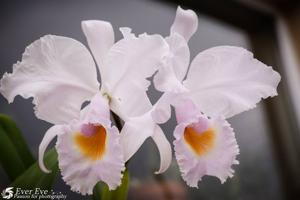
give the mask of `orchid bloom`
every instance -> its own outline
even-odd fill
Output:
[[[158,123],[163,123],[168,120],[171,114],[170,105],[174,106],[178,124],[174,132],[175,139],[174,144],[176,158],[183,178],[190,187],[197,187],[198,182],[205,175],[217,176],[223,184],[229,176],[230,178],[233,174],[232,164],[239,164],[235,157],[239,154],[239,149],[234,134],[233,130],[226,119],[255,107],[260,100],[278,95],[276,89],[280,81],[280,75],[271,68],[259,61],[253,58],[253,54],[241,47],[223,46],[214,47],[199,53],[191,63],[188,71],[190,55],[187,43],[197,29],[198,24],[197,15],[191,10],[184,10],[178,7],[175,19],[170,31],[170,35],[166,39],[170,49],[169,55],[165,59],[164,65],[159,70],[154,79],[154,83],[156,88],[164,93],[153,110],[152,113],[153,120]]]
[[[52,35],[47,35],[34,42],[26,48],[21,61],[14,64],[12,73],[5,73],[1,81],[0,90],[3,96],[11,103],[17,95],[27,98],[33,97],[33,101],[35,113],[38,118],[54,124],[46,133],[39,147],[39,166],[45,172],[49,172],[43,162],[44,152],[51,141],[57,136],[56,148],[58,153],[59,166],[64,180],[75,191],[85,194],[91,194],[94,186],[99,181],[104,181],[110,189],[114,189],[121,184],[122,172],[125,168],[124,164],[128,159],[124,158],[123,147],[120,143],[120,137],[119,130],[110,121],[110,109],[125,121],[134,117],[138,119],[145,113],[151,110],[152,106],[146,94],[149,83],[146,78],[151,76],[157,69],[162,59],[168,51],[168,46],[161,36],[142,34],[137,37],[130,33],[130,28],[120,29],[126,37],[115,43],[113,28],[109,22],[92,20],[82,22],[82,28],[101,75],[101,89],[97,77],[97,70],[92,56],[84,45],[74,39]],[[161,137],[155,141],[160,145],[165,138]],[[84,101],[90,101],[89,105],[82,109]]]

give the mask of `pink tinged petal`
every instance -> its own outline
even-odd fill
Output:
[[[208,121],[206,116],[202,115],[200,115],[197,123],[194,123],[190,125],[195,131],[200,133],[203,132],[204,132],[209,129],[209,121]]]
[[[97,127],[92,124],[93,123],[90,123],[86,124],[82,124],[80,132],[84,135],[89,137],[93,135],[97,132]]]
[[[89,103],[83,111],[82,109],[81,119],[83,122],[90,123],[98,123],[109,124],[111,123],[110,116],[109,100],[106,97],[99,93],[97,93],[92,99],[90,103],[90,105]]]
[[[188,99],[181,99],[181,100],[177,102],[174,106],[175,106],[176,119],[178,124],[183,123],[190,123],[191,121],[195,121],[200,115],[201,117],[201,113],[192,100]]]
[[[111,108],[123,118],[138,116],[150,110],[152,106],[147,96],[146,92],[150,83],[146,78],[152,76],[157,69],[168,52],[168,46],[162,37],[158,35],[151,35],[143,34],[138,37],[126,37],[115,44],[111,48],[104,63],[106,69],[101,71],[101,75],[104,85],[104,90],[112,97]]]
[[[125,163],[123,155],[122,148],[120,141],[120,135],[116,127],[111,127],[111,123],[109,119],[107,101],[98,93],[87,107],[82,121],[74,121],[68,126],[65,134],[58,136],[56,147],[58,154],[59,165],[64,181],[71,186],[71,190],[84,194],[92,194],[93,188],[97,182],[102,181],[106,183],[111,191],[121,184],[122,173],[125,168]]]
[[[97,182],[102,181],[106,183],[111,191],[121,184],[122,172],[125,170],[123,157],[119,139],[120,137],[118,131],[115,127],[111,127],[103,125],[95,124],[95,126],[101,126],[105,131],[106,137],[92,136],[83,136],[75,126],[70,126],[68,133],[58,136],[56,147],[58,153],[59,167],[61,171],[63,179],[71,188],[71,190],[82,194],[92,194],[93,188]],[[99,146],[99,148],[104,148],[104,150],[100,152],[98,157],[96,157],[97,152],[85,151],[75,138],[85,137],[85,140],[90,140],[92,150],[97,151],[95,145],[98,140],[98,145],[103,145],[103,141],[99,140],[105,138],[104,147]]]
[[[159,174],[165,172],[169,167],[171,163],[172,159],[172,153],[171,146],[165,135],[161,129],[157,124],[155,127],[154,133],[152,136],[152,138],[157,147],[159,151],[160,157],[160,166],[159,170],[154,174]]]
[[[33,97],[33,102],[35,105],[35,113],[38,118],[54,124],[62,124],[79,117],[81,106],[83,102],[90,99],[99,89],[99,85],[97,78],[96,68],[92,57],[86,48],[80,43],[73,39],[59,36],[47,35],[32,43],[27,47],[22,57],[22,61],[15,64],[12,73],[5,73],[0,83],[0,92],[9,102],[13,102],[15,96],[20,95],[25,98]]]
[[[186,108],[180,108],[180,106],[179,105],[183,103],[185,104],[184,107],[187,105],[189,100],[186,99],[186,92],[175,93],[169,92],[165,92],[159,99],[155,104],[152,109],[151,112],[152,117],[155,123],[161,124],[166,122],[170,119],[171,115],[171,105],[172,105],[179,108],[180,109],[184,110]],[[190,105],[190,107],[186,107],[189,109],[193,111],[194,105]],[[181,111],[179,112],[183,112],[185,111]]]
[[[234,170],[230,167],[234,164],[238,164],[236,157],[239,153],[239,149],[235,138],[233,130],[228,122],[224,119],[220,117],[213,119],[209,119],[203,116],[198,119],[198,121],[191,124],[182,123],[177,126],[174,132],[175,137],[174,146],[176,158],[183,178],[190,187],[197,187],[198,183],[204,175],[217,176],[223,184],[228,177],[232,177]],[[203,131],[203,124],[209,124],[208,128]],[[196,130],[197,128],[201,127],[201,129]]]
[[[234,131],[229,123],[222,117],[218,117],[213,119],[212,120],[212,124],[214,124],[216,129],[216,132],[220,134],[218,140],[216,141],[216,145],[219,145],[219,148],[214,151],[212,155],[212,158],[208,160],[208,166],[210,166],[211,167],[207,169],[207,175],[215,176],[219,178],[222,183],[224,183],[228,177],[233,177],[234,170],[230,167],[233,165],[236,165],[240,163],[236,160],[236,157],[239,153],[239,148],[236,140]],[[217,162],[214,161],[217,160]]]
[[[65,133],[64,132],[64,126],[60,125],[57,125],[53,126],[49,129],[48,130],[45,134],[42,140],[42,141],[39,146],[39,151],[38,158],[39,166],[42,171],[46,173],[50,173],[51,171],[48,170],[44,164],[43,157],[44,159],[44,154],[46,150],[46,149],[50,143],[57,135]]]
[[[195,12],[191,10],[184,10],[179,5],[176,12],[176,16],[170,30],[170,35],[177,33],[184,37],[186,40],[187,42],[191,37],[196,31],[198,26],[198,18]]]
[[[100,72],[100,74],[104,67],[103,63],[104,59],[106,56],[109,50],[114,43],[115,39],[114,38],[114,33],[112,25],[109,22],[97,20],[88,20],[86,21],[82,21],[82,29],[86,37],[89,46],[98,65]]]
[[[247,110],[254,108],[260,100],[278,95],[276,89],[281,79],[280,75],[270,67],[253,58],[253,54],[245,49],[239,47],[223,46],[219,46],[204,51],[198,54],[192,63],[184,85],[190,90],[190,96],[196,104],[203,112],[209,116],[213,116],[222,115],[228,118]]]

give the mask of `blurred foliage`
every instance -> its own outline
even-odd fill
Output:
[[[57,154],[55,149],[53,147],[46,155],[44,159],[46,167],[52,172],[48,173],[44,173],[44,172],[40,170],[38,162],[35,163],[29,168],[21,175],[10,185],[13,187],[17,187],[29,189],[41,188],[44,189],[51,189],[53,183],[58,173]]]
[[[37,162],[32,155],[29,148],[24,139],[21,132],[17,127],[14,121],[9,117],[0,113],[0,163],[9,178],[12,182],[11,186],[18,187],[26,189],[30,189],[38,187],[45,189],[49,189],[51,188],[56,177],[58,172],[57,158],[57,154],[55,149],[50,150],[46,155],[44,160],[47,166],[52,172],[48,174],[41,171]]]
[[[17,151],[14,144],[11,141],[7,134],[2,127],[1,125],[0,128],[0,162],[4,170],[10,179],[11,180],[13,180],[23,173],[26,169],[25,165],[22,160],[21,157]]]
[[[0,125],[7,135],[11,142],[14,146],[22,161],[25,167],[27,168],[32,165],[35,161],[35,160],[30,151],[23,137],[21,132],[17,127],[17,126],[13,120],[9,117],[5,115],[1,114],[0,115]]]

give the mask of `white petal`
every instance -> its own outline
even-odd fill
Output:
[[[150,114],[146,113],[145,115],[138,117],[131,118],[127,121],[125,123],[122,129],[120,134],[121,136],[121,143],[123,147],[124,156],[124,160],[127,161],[135,154],[147,138],[153,135],[155,130],[155,124],[152,119]]]
[[[43,157],[44,159],[44,154],[46,149],[50,143],[57,135],[65,133],[64,132],[64,126],[62,125],[56,125],[54,126],[53,126],[49,129],[48,130],[45,134],[42,140],[42,141],[39,146],[39,153],[38,158],[39,166],[42,171],[46,173],[50,173],[51,171],[48,170],[44,164]]]
[[[198,26],[198,18],[195,12],[191,10],[183,10],[179,5],[176,12],[176,16],[170,30],[171,34],[176,33],[180,34],[181,35],[188,41],[191,37],[196,31]]]
[[[92,99],[90,103],[90,104],[87,105],[86,108],[81,111],[81,119],[83,122],[96,123],[111,124],[110,115],[109,101],[106,97],[99,93],[97,93]]]
[[[132,33],[132,29],[128,27],[122,27],[119,29],[122,34],[124,38],[133,38],[136,36]]]
[[[138,116],[150,110],[152,106],[146,94],[146,91],[150,83],[146,78],[152,76],[157,69],[168,52],[168,46],[162,37],[158,35],[151,35],[143,34],[138,37],[126,37],[115,44],[110,50],[104,63],[106,67],[104,71],[101,71],[101,76],[103,81],[104,91],[108,93],[112,98],[111,106],[114,111],[122,117],[131,117]]]
[[[151,102],[148,98],[146,91],[145,92],[147,86],[145,86],[139,87],[137,83],[132,83],[137,85],[131,86],[133,87],[129,86],[130,83],[126,84],[123,84],[118,91],[114,92],[114,97],[111,102],[110,106],[113,111],[125,121],[130,118],[138,116],[150,110],[152,106]],[[123,88],[122,90],[120,89]]]
[[[114,38],[114,33],[112,25],[109,22],[97,20],[89,20],[85,21],[82,21],[82,29],[86,37],[89,46],[98,65],[101,74],[102,69],[105,67],[103,64],[104,59],[107,53],[111,47],[114,43],[115,39]]]
[[[78,192],[84,195],[87,194],[92,194],[93,188],[97,182],[102,181],[106,183],[111,190],[114,189],[121,184],[122,172],[125,168],[122,149],[120,143],[120,135],[116,127],[111,127],[111,123],[105,124],[110,119],[103,120],[107,112],[100,112],[98,106],[105,106],[105,102],[100,95],[94,98],[87,109],[85,119],[84,121],[74,121],[68,127],[65,134],[59,135],[56,146],[58,154],[59,165],[64,181],[71,186],[71,190]],[[99,127],[100,127],[103,132],[99,133]],[[101,134],[103,135],[98,137],[95,134]]]
[[[190,116],[194,116],[198,111],[194,109],[196,108],[192,100],[191,100],[187,98],[188,94],[186,91],[183,91],[178,93],[166,92],[160,97],[153,107],[151,111],[151,114],[153,119],[155,123],[161,124],[166,122],[170,119],[171,115],[171,105],[177,108],[177,113],[182,113],[180,117],[176,116],[179,123],[185,122],[185,120],[190,120]],[[185,111],[190,110],[189,113]],[[183,105],[183,107],[180,106]]]
[[[217,176],[223,184],[228,177],[232,177],[234,172],[231,166],[238,163],[236,157],[239,153],[239,149],[235,138],[233,130],[228,122],[224,119],[220,117],[209,119],[199,112],[197,120],[194,115],[189,123],[179,123],[174,132],[175,139],[174,146],[176,158],[183,178],[190,187],[197,187],[198,183],[204,175]]]
[[[160,169],[155,173],[163,173],[169,166],[171,162],[172,157],[172,153],[170,144],[159,126],[155,124],[151,116],[151,111],[142,116],[133,118],[125,122],[124,126],[121,131],[121,143],[123,147],[124,157],[125,161],[128,161],[138,150],[144,142],[148,137],[152,137],[159,151],[160,155]]]
[[[182,84],[182,81],[186,74],[189,64],[190,54],[188,46],[184,38],[178,34],[175,33],[170,36],[166,38],[166,40],[169,46],[170,51],[168,56],[166,57],[164,65],[160,68],[158,72],[154,77],[154,82],[155,88],[161,91],[166,92],[180,92],[185,90]]]
[[[190,53],[189,48],[187,43],[181,35],[175,33],[166,38],[166,40],[169,46],[171,54],[171,60],[172,66],[178,80],[181,82],[185,76],[187,72],[190,60]]]
[[[181,81],[178,80],[173,69],[172,70],[172,66],[168,64],[160,68],[158,72],[154,77],[153,81],[156,89],[162,92],[174,92],[178,93],[186,90],[182,84]]]
[[[171,115],[171,101],[173,97],[173,94],[171,93],[163,93],[163,94],[156,103],[153,107],[153,108],[151,112],[152,117],[154,121],[155,122],[160,124],[163,123],[167,122],[170,119]]]
[[[158,171],[154,173],[159,174],[165,172],[169,167],[171,163],[172,159],[172,153],[171,146],[160,127],[157,125],[156,124],[154,133],[152,137],[159,151],[160,157],[160,167]]]
[[[176,109],[176,117],[177,123],[190,123],[191,121],[195,121],[200,116],[198,115],[202,115],[198,110],[198,109],[194,103],[190,99],[186,99],[182,98],[175,103],[177,104],[173,104]]]
[[[202,111],[209,116],[222,115],[228,118],[237,114],[255,107],[260,100],[268,97],[272,97],[277,95],[276,89],[280,80],[280,75],[270,67],[253,58],[253,54],[245,49],[239,47],[219,46],[204,51],[198,54],[192,63],[186,80],[184,83],[185,87],[191,91],[190,96],[201,110]]]
[[[152,109],[151,112],[152,117],[155,122],[159,124],[167,122],[170,119],[171,115],[171,105],[176,105],[181,99],[185,94],[186,93],[177,93],[165,92],[159,99],[155,104]]]
[[[16,95],[20,95],[25,98],[33,97],[33,102],[35,105],[35,112],[37,117],[54,124],[59,124],[64,123],[79,117],[80,109],[83,102],[90,99],[96,92],[99,88],[99,84],[97,80],[96,68],[92,57],[86,48],[79,42],[70,38],[51,35],[47,35],[36,41],[27,47],[22,57],[22,61],[15,64],[11,74],[5,73],[1,81],[0,91],[5,98],[11,103]]]

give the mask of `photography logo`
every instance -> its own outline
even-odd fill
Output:
[[[60,200],[65,200],[67,197],[68,196],[62,193],[63,192],[58,192],[51,190],[39,188],[31,189],[27,189],[16,187],[8,187],[2,191],[0,197],[2,196],[2,199],[12,200],[13,199],[35,199],[39,200],[43,199]]]
[[[5,189],[4,189],[1,194],[3,199],[11,199],[13,196],[13,187],[9,187]]]

